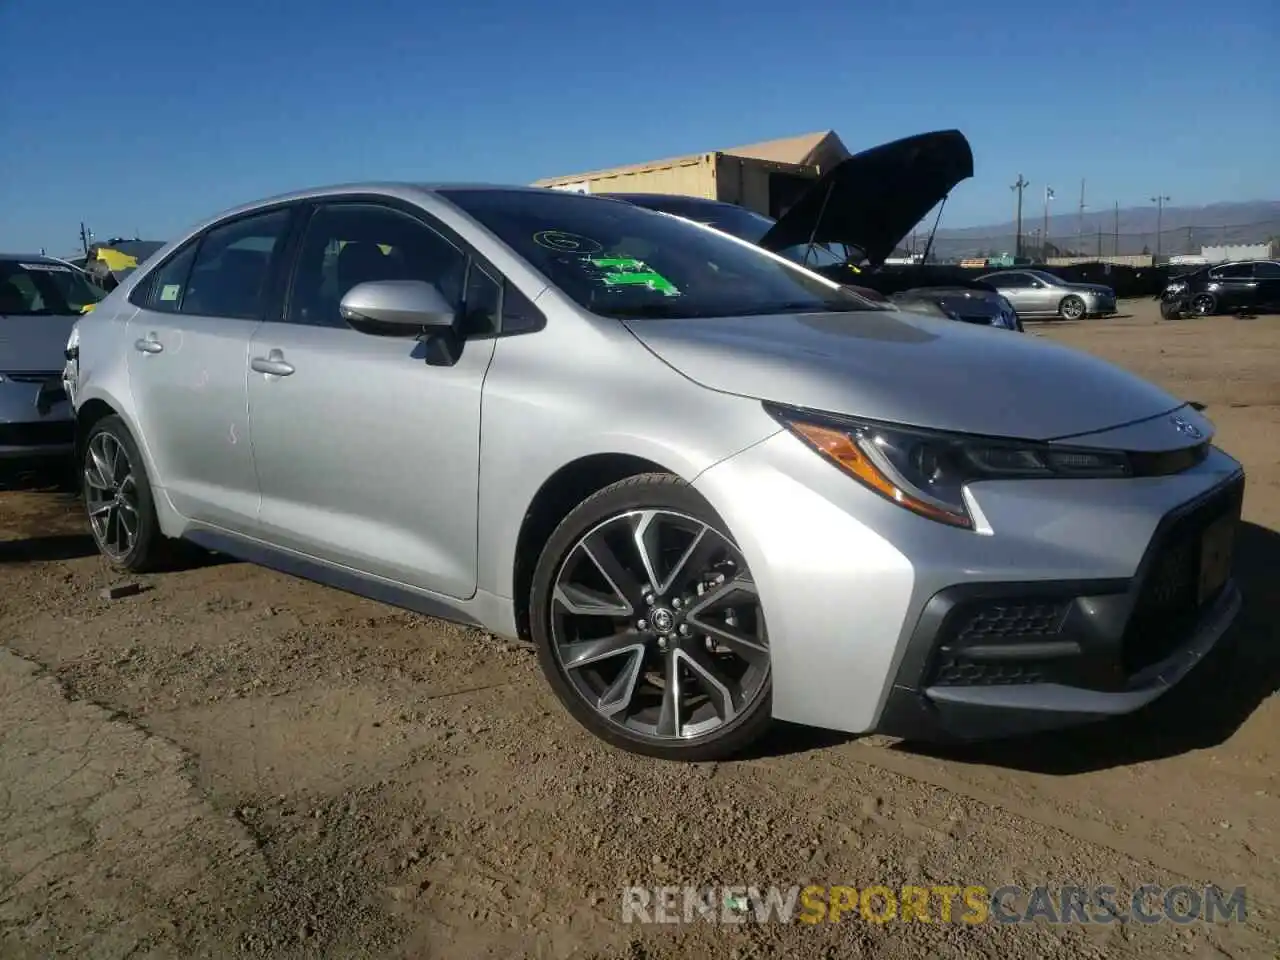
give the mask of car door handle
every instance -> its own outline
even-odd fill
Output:
[[[254,357],[251,361],[251,369],[261,373],[278,376],[287,376],[292,374],[295,370],[294,366],[284,361],[282,353],[277,350],[272,350],[268,357]]]
[[[155,338],[153,333],[146,338],[136,340],[134,345],[135,349],[142,353],[151,354],[157,354],[163,352],[164,346]]]

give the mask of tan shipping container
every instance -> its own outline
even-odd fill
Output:
[[[586,193],[649,193],[690,196],[733,203],[765,215],[779,216],[820,173],[818,166],[770,161],[718,152],[710,152],[680,158],[541,180],[533,185]]]

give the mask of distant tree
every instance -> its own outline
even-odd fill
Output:
[[[1149,246],[1144,244],[1141,251],[1141,255],[1146,256],[1150,256],[1151,252]]]

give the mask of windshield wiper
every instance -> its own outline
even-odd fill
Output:
[[[856,302],[843,300],[821,300],[819,301],[789,301],[767,304],[761,309],[752,309],[752,313],[758,314],[771,313],[812,313],[861,311],[867,309]]]
[[[653,302],[645,304],[622,305],[597,308],[599,313],[621,319],[633,318],[644,319],[674,319],[701,318],[726,315],[721,312],[701,311],[671,302]]]

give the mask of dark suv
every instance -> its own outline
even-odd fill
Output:
[[[1187,313],[1202,316],[1226,313],[1280,313],[1280,262],[1265,260],[1226,263],[1201,269],[1169,279],[1162,296],[1161,313],[1168,319]]]

